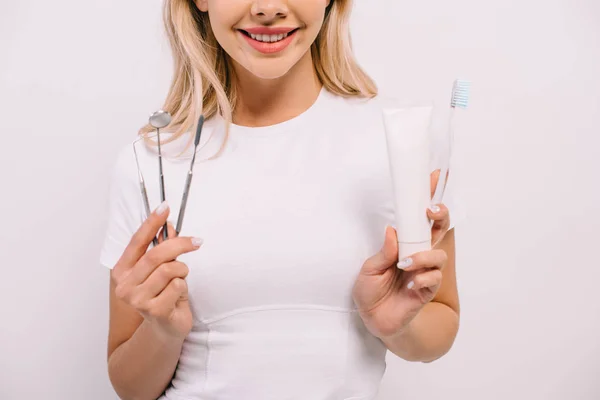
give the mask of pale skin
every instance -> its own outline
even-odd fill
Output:
[[[185,264],[175,261],[179,255],[199,249],[198,242],[189,237],[176,237],[174,227],[168,223],[169,240],[163,242],[161,228],[169,216],[169,207],[158,207],[135,233],[120,259],[111,271],[110,288],[110,312],[108,346],[108,369],[111,382],[120,399],[157,399],[171,380],[179,358],[184,340],[192,327],[192,315],[188,300],[187,284],[185,280],[189,270]],[[158,235],[159,245],[147,251],[152,239]]]
[[[109,376],[118,395],[123,399],[155,399],[160,396],[171,380],[177,365],[183,343],[192,328],[192,315],[188,300],[186,278],[189,268],[177,260],[178,255],[201,249],[197,241],[189,237],[177,237],[169,224],[169,239],[148,250],[153,238],[162,236],[160,230],[170,214],[168,206],[155,210],[134,235],[111,273],[110,286],[110,319],[108,343]],[[238,81],[237,107],[233,115],[234,123],[247,126],[268,126],[297,116],[312,105],[322,88],[315,73],[309,49],[322,25],[327,0],[197,0],[196,4],[200,11],[209,13],[215,37],[232,59]],[[387,228],[382,249],[366,261],[362,267],[353,289],[353,297],[367,329],[381,340],[391,352],[407,360],[429,362],[443,356],[451,347],[458,330],[459,306],[454,263],[454,229],[448,231],[449,210],[442,204],[438,213],[424,210],[435,223],[432,230],[434,249],[412,256],[412,265],[403,272],[396,267],[398,252],[396,234],[393,228]],[[281,26],[299,28],[295,42],[279,55],[264,55],[251,48],[241,39],[237,30],[255,26]],[[432,176],[432,188],[438,177],[435,172]]]
[[[427,210],[428,217],[434,221],[432,232],[433,249],[415,254],[410,257],[411,264],[403,270],[397,268],[398,254],[398,244],[395,229],[387,227],[382,248],[378,253],[366,260],[354,285],[353,296],[364,323],[371,333],[380,338],[390,351],[408,361],[432,362],[449,352],[458,331],[459,319],[459,304],[455,271],[455,250],[454,229],[449,230],[449,210],[442,203],[437,213]],[[439,175],[439,170],[431,174],[431,189],[433,194]]]

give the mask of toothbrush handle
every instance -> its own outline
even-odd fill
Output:
[[[452,108],[450,114],[448,125],[448,153],[443,166],[440,169],[440,174],[436,185],[436,189],[433,196],[432,200],[432,204],[434,205],[442,203],[444,194],[448,180],[449,176],[449,170],[451,162],[453,149],[454,135],[454,116],[455,108]]]
[[[448,174],[449,170],[448,165],[441,168],[436,187],[432,200],[432,204],[435,205],[440,204],[442,201],[447,182],[448,178]]]

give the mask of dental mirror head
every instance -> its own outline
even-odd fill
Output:
[[[157,129],[159,129],[163,128],[167,126],[171,123],[171,116],[168,112],[161,110],[159,110],[155,112],[150,116],[149,121],[150,125]]]

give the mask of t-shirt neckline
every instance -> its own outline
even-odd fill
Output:
[[[322,86],[316,99],[310,107],[300,114],[292,118],[282,122],[271,125],[259,127],[252,127],[239,125],[232,123],[230,126],[230,134],[235,136],[248,137],[262,136],[292,131],[299,125],[310,119],[318,110],[322,108],[320,105],[324,100],[327,94],[326,86]]]

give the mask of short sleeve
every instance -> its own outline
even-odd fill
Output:
[[[103,242],[100,254],[100,264],[112,269],[119,259],[134,233],[138,230],[145,216],[143,209],[134,154],[132,146],[128,145],[121,149],[111,171],[108,198],[108,208],[106,216],[107,223]]]

